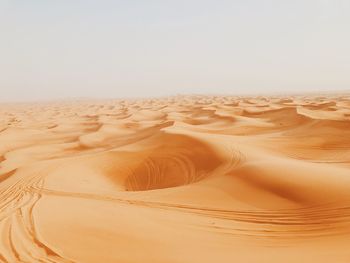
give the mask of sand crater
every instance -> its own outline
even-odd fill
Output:
[[[141,191],[158,189],[182,186],[193,183],[205,178],[213,173],[213,172],[222,162],[217,153],[208,145],[198,140],[185,135],[171,134],[162,134],[161,145],[145,154],[144,157],[138,164],[131,168],[132,172],[126,179],[125,186],[127,191]]]

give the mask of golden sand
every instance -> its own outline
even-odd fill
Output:
[[[64,102],[28,104],[4,104],[0,106],[0,262],[132,262],[173,263],[292,262],[350,262],[350,96],[251,97],[180,96],[158,99]]]

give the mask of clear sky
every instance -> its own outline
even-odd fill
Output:
[[[0,100],[27,100],[84,97],[106,98],[156,96],[199,93],[208,94],[248,94],[300,92],[350,90],[350,0],[156,0],[0,0]]]

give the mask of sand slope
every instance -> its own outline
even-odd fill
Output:
[[[181,96],[158,99],[63,102],[32,104],[0,104],[0,262],[189,262],[193,263],[220,262],[350,262],[350,252],[348,248],[350,241],[350,96],[251,97]]]

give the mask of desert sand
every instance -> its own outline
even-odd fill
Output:
[[[41,103],[0,104],[0,262],[141,262],[164,263],[293,262],[350,262],[350,96],[344,95],[267,97],[181,96],[153,99],[76,101]]]

